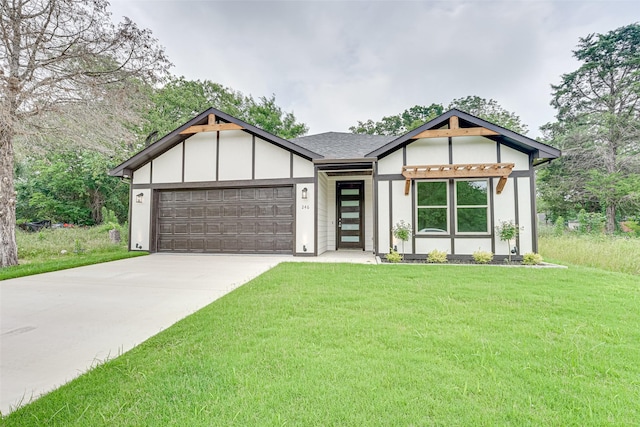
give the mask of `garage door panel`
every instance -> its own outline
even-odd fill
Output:
[[[221,201],[222,199],[222,190],[217,189],[215,190],[210,190],[206,191],[206,200],[209,201],[215,202],[216,201]]]
[[[207,218],[220,218],[222,214],[222,206],[207,206],[205,209]]]
[[[293,205],[291,204],[277,204],[279,205],[275,205],[275,216],[278,217],[292,217],[293,215]]]
[[[294,210],[294,193],[292,187],[258,187],[254,188],[240,188],[166,191],[160,192],[157,223],[157,247],[159,251],[183,252],[236,253],[291,253],[293,248]]]
[[[292,199],[293,197],[293,188],[291,187],[280,187],[275,189],[275,198],[278,199]]]

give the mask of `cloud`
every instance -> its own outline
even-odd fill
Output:
[[[452,99],[472,95],[495,99],[504,107],[518,114],[530,128],[530,136],[539,136],[538,127],[553,119],[554,110],[549,106],[552,83],[558,83],[561,75],[578,67],[570,53],[580,38],[594,32],[606,32],[630,23],[629,16],[640,16],[640,2],[570,1],[287,1],[169,1],[113,0],[114,15],[127,15],[141,26],[150,28],[166,49],[175,66],[174,73],[192,79],[209,79],[256,97],[274,94],[279,105],[295,112],[298,119],[308,124],[312,133],[331,130],[344,131],[359,120],[378,119],[385,115],[396,114],[416,104],[449,103]]]

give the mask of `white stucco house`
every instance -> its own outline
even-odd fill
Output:
[[[517,255],[537,251],[535,167],[560,156],[559,150],[458,110],[451,110],[402,136],[378,136],[331,132],[285,140],[211,107],[110,171],[110,175],[130,179],[130,249],[157,252],[194,253],[279,253],[300,256],[316,256],[327,251],[362,250],[384,255],[400,243],[391,235],[394,224],[403,221],[412,224],[413,234],[404,247],[407,258],[422,258],[433,249],[446,251],[452,259],[468,257],[478,249],[506,256],[511,248],[496,235],[496,226],[502,221],[513,221],[522,228],[516,245]]]

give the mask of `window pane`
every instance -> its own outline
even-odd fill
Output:
[[[359,195],[359,189],[341,189],[341,194],[344,195]]]
[[[447,182],[418,182],[417,190],[418,194],[418,206],[447,206]]]
[[[457,208],[457,214],[458,232],[488,232],[487,212],[487,208]]]
[[[344,242],[352,242],[356,243],[360,241],[360,240],[359,236],[341,236],[341,241]]]
[[[342,224],[342,230],[354,230],[356,231],[360,229],[359,224]]]
[[[487,205],[487,180],[483,180],[479,181],[456,181],[456,189],[457,203],[459,206],[480,205]]]
[[[418,208],[418,232],[427,233],[447,233],[447,208]]]
[[[359,206],[360,203],[359,200],[342,200],[341,202],[341,206],[349,207],[350,206]]]
[[[342,218],[358,218],[360,217],[360,213],[358,212],[342,212],[341,215]]]

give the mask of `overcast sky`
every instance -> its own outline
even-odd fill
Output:
[[[509,1],[304,1],[110,0],[115,21],[126,15],[142,27],[149,28],[164,47],[174,66],[171,73],[191,79],[207,79],[257,97],[275,94],[277,103],[310,127],[310,134],[328,131],[346,131],[359,120],[380,120],[383,116],[397,114],[413,105],[448,104],[452,99],[473,95],[497,100],[503,107],[518,114],[529,129],[528,136],[539,137],[538,127],[554,119],[554,111],[550,106],[551,84],[558,84],[561,75],[577,68],[572,52],[581,37],[594,33],[604,33],[640,20],[640,1],[515,0]]]

